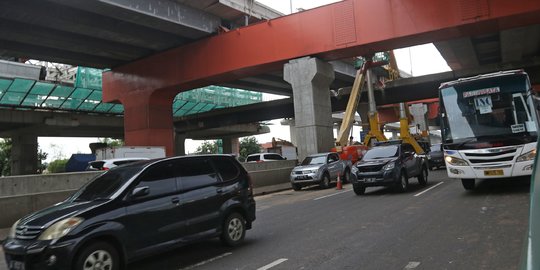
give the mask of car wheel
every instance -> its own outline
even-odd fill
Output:
[[[293,190],[298,191],[300,191],[302,187],[301,185],[297,184],[292,184],[292,186]]]
[[[326,189],[330,187],[330,178],[328,174],[329,173],[325,173],[323,176],[323,178],[320,183],[320,187],[324,189]]]
[[[407,190],[408,186],[408,178],[405,172],[401,172],[400,176],[399,177],[399,181],[396,186],[398,191],[400,192],[404,192]]]
[[[341,178],[343,184],[346,184],[350,182],[350,172],[347,168],[347,170],[345,170],[344,175],[343,173],[342,180]]]
[[[95,242],[87,246],[82,249],[76,258],[76,265],[75,269],[80,270],[116,270],[120,269],[120,262],[118,252],[113,246],[105,242]]]
[[[244,218],[240,213],[234,212],[227,216],[223,225],[221,237],[220,238],[223,243],[228,246],[236,246],[240,244],[243,240],[245,236],[246,228],[245,223],[246,223]]]
[[[365,192],[366,187],[361,185],[353,185],[353,189],[356,195],[363,195]]]
[[[419,176],[418,177],[418,181],[421,186],[426,186],[428,181],[428,172],[426,168],[424,167],[423,167],[421,172]]]
[[[462,183],[463,186],[465,190],[473,190],[475,187],[475,179],[461,179]]]

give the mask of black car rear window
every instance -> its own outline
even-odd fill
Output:
[[[222,157],[217,157],[213,159],[213,162],[221,177],[223,181],[227,181],[235,179],[239,174],[239,170],[238,168],[233,161],[228,158]]]
[[[207,158],[187,158],[185,159],[179,159],[177,162],[177,170],[179,170],[179,178],[180,182],[178,186],[183,190],[188,190],[203,186],[214,184],[218,182],[218,178],[216,173],[212,166]]]

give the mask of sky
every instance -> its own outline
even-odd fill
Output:
[[[449,71],[450,69],[435,47],[431,44],[426,44],[407,48],[395,49],[394,52],[399,69],[416,76]],[[41,149],[48,153],[47,162],[61,158],[68,158],[74,153],[90,153],[89,143],[97,142],[99,138],[77,138],[55,137],[39,137],[38,141]],[[256,0],[259,2],[285,14],[289,14],[292,6],[293,13],[298,12],[298,9],[308,9],[339,1],[333,0]],[[281,126],[280,119],[269,121],[271,133],[255,136],[259,143],[270,142],[273,137],[290,141],[290,133],[289,126]],[[195,141],[188,139],[186,142],[186,153],[193,153],[203,141]],[[359,136],[360,131],[360,127],[353,127],[353,136]],[[269,95],[265,95],[264,100],[273,99]]]

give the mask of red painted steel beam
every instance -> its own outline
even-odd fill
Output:
[[[316,56],[326,60],[333,60],[414,45],[478,34],[489,33],[520,26],[540,23],[540,0],[461,0],[457,1],[439,0],[349,0],[275,19],[231,31],[157,54],[113,69],[104,75],[104,101],[120,100],[125,92],[138,91],[153,91],[157,89],[173,89],[173,91],[183,91],[192,88],[254,75],[282,68],[282,64],[292,59],[304,56]]]
[[[172,123],[164,123],[173,119],[163,118],[163,108],[153,105],[137,107],[148,99],[149,104],[172,103],[157,100],[153,95],[173,96],[179,92],[207,85],[229,81],[281,69],[283,64],[291,59],[307,56],[313,56],[328,60],[333,60],[437,41],[493,32],[521,26],[540,23],[540,0],[461,0],[457,1],[439,0],[348,0],[241,28],[160,53],[114,68],[103,76],[103,98],[104,102],[121,101],[126,108],[125,121],[142,121],[142,125],[126,125],[126,145],[136,141],[138,145],[163,140],[170,141],[167,153],[172,154]],[[158,139],[151,136],[155,119],[163,123],[158,123],[160,134],[170,134]]]

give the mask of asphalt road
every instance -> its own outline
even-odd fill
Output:
[[[257,197],[257,217],[252,230],[248,231],[244,244],[236,248],[224,248],[217,239],[204,241],[141,260],[128,266],[130,270],[239,269],[259,270],[302,269],[468,269],[518,269],[528,218],[530,184],[527,179],[511,180],[493,180],[481,182],[474,192],[466,192],[459,181],[448,179],[445,170],[430,172],[428,187],[420,187],[415,179],[410,179],[410,190],[405,193],[396,193],[386,188],[368,188],[365,195],[356,197],[350,185],[346,185],[344,190],[310,188],[297,192],[291,190]]]

